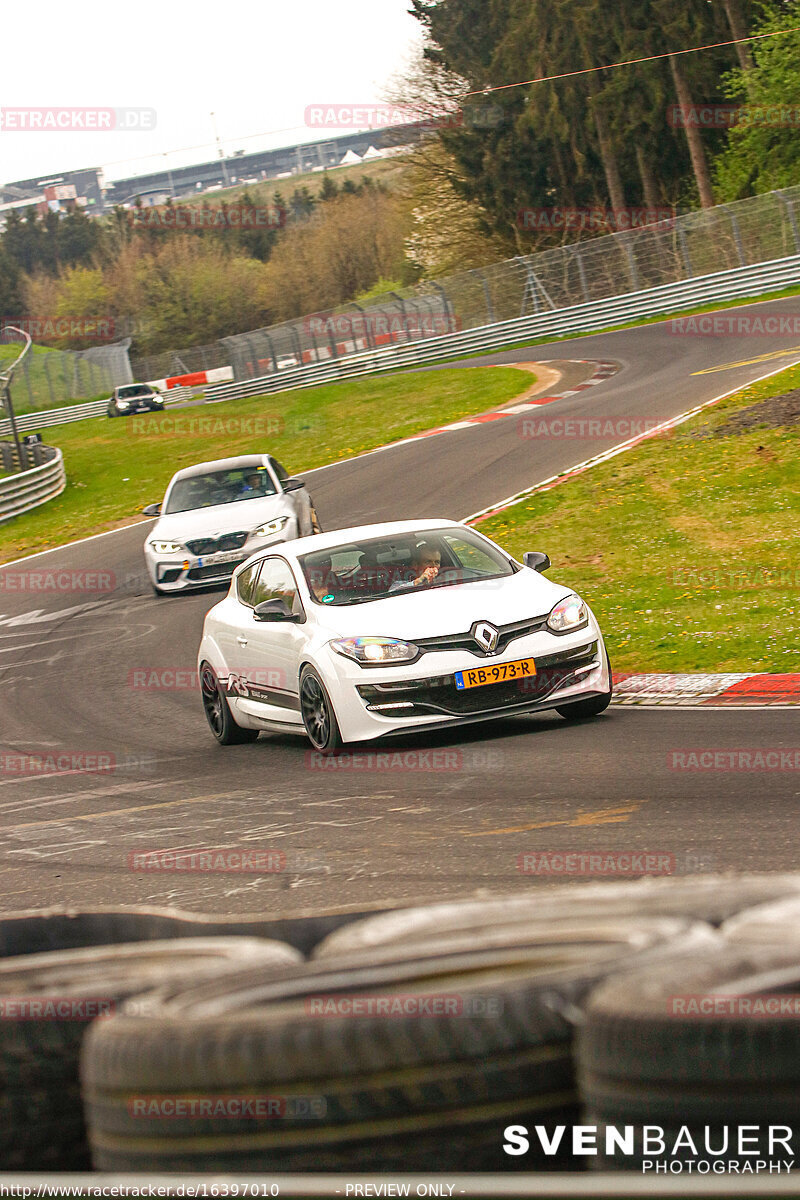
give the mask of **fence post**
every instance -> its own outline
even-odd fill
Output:
[[[784,193],[784,189],[778,189],[775,193],[786,209],[790,228],[792,232],[794,242],[795,250],[800,252],[800,235],[794,207],[794,200],[787,197]]]

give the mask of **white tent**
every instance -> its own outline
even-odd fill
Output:
[[[363,161],[368,161],[378,159],[382,159],[384,155],[383,151],[377,149],[371,145],[363,156]]]
[[[343,158],[340,164],[341,166],[354,165],[360,164],[362,160],[360,156],[352,150],[348,150],[347,154]]]

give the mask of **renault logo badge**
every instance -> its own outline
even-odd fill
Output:
[[[486,653],[491,654],[495,652],[497,648],[500,635],[499,630],[487,622],[478,622],[473,627],[471,632],[474,639],[477,643]]]

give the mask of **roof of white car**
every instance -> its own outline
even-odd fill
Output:
[[[180,470],[173,477],[173,481],[175,480],[218,471],[222,471],[248,467],[255,467],[259,468],[267,466],[269,454],[253,454],[195,464]]]
[[[431,530],[457,526],[460,522],[446,518],[433,518],[424,520],[393,522],[346,528],[293,540],[280,544],[280,553],[298,558],[306,554],[333,548],[353,542],[396,535],[423,533]]]

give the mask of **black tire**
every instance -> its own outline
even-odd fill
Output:
[[[163,984],[256,964],[268,974],[296,970],[300,956],[285,945],[254,939],[228,938],[153,942],[146,945],[123,945],[19,956],[0,963],[0,1002],[4,1018],[0,1023],[0,1159],[5,1170],[88,1170],[91,1161],[82,1111],[78,1069],[81,1043],[94,1018],[111,1013],[126,999]]]
[[[703,1147],[703,1128],[708,1125],[718,1146],[722,1126],[733,1128],[740,1124],[785,1125],[800,1117],[800,1028],[797,1011],[751,1011],[760,996],[797,992],[800,985],[800,947],[731,945],[722,942],[718,947],[624,974],[601,985],[589,998],[584,1025],[578,1036],[578,1061],[582,1095],[589,1115],[606,1124],[660,1124],[676,1130],[685,1124],[697,1145]],[[641,1169],[642,1149],[630,1157],[615,1156],[592,1166]],[[726,1157],[736,1161],[739,1157],[734,1146]],[[770,1157],[763,1145],[758,1157]]]
[[[504,1119],[577,1120],[571,1051],[573,1009],[593,982],[643,953],[663,954],[668,947],[713,939],[711,932],[676,921],[622,922],[613,925],[587,922],[566,940],[558,933],[532,950],[518,945],[483,951],[452,951],[445,945],[395,954],[352,957],[324,967],[311,964],[265,982],[254,970],[153,996],[145,1018],[126,1014],[94,1025],[83,1051],[82,1076],[95,1164],[100,1170],[237,1170],[268,1171],[501,1170],[570,1165],[532,1154],[514,1160],[501,1151]],[[228,1096],[308,1096],[318,1104],[317,1119],[253,1117],[238,1120],[224,1113],[177,1118],[157,1112],[151,1121],[136,1120],[127,1104],[132,1096],[171,1097],[178,1079],[181,1091],[212,1104]],[[357,996],[401,1000],[401,1011],[374,1012],[352,1020],[346,1009]],[[450,998],[450,1009],[409,1011],[409,999]],[[337,994],[344,1009],[331,1014],[321,1011]]]
[[[498,928],[518,927],[523,933],[529,921],[573,921],[577,919],[669,916],[691,919],[718,925],[749,907],[785,897],[800,900],[800,875],[757,876],[740,878],[712,875],[652,878],[623,883],[603,882],[543,888],[537,886],[528,894],[451,902],[405,909],[394,909],[347,923],[330,933],[314,950],[315,959],[364,952],[386,946],[418,945],[447,936],[471,937],[477,949],[488,941]]]
[[[314,668],[307,664],[302,669],[300,675],[300,700],[303,723],[308,737],[314,749],[325,756],[336,755],[342,748],[343,744],[333,705],[322,681]]]
[[[562,705],[556,707],[555,711],[566,719],[590,719],[600,715],[609,707],[613,696],[613,683],[611,683],[608,692],[586,699]],[[609,657],[606,653],[606,663],[609,674],[611,677],[611,666]]]
[[[258,738],[259,731],[244,728],[235,721],[223,689],[213,669],[207,662],[201,666],[200,679],[201,692],[204,710],[209,727],[219,744],[225,746],[252,743]]]

